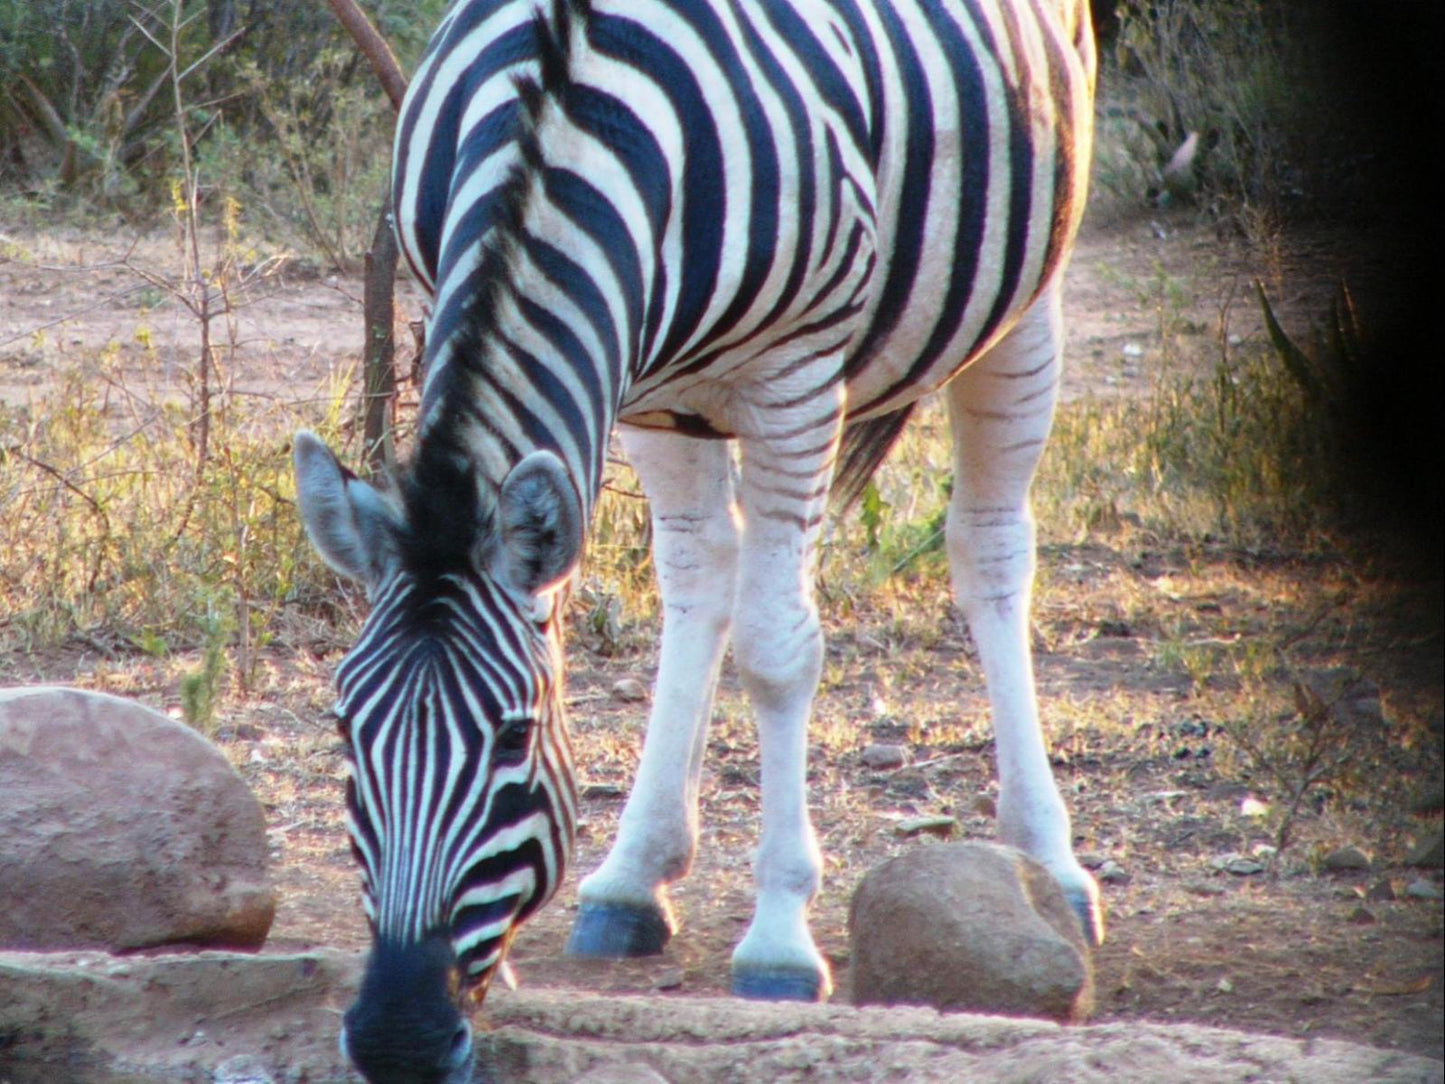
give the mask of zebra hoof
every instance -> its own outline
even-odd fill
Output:
[[[734,996],[754,1000],[820,1002],[826,997],[823,977],[814,971],[803,969],[770,969],[766,970],[734,971],[732,975],[732,992]]]
[[[1066,889],[1064,895],[1080,922],[1085,939],[1091,947],[1096,948],[1103,943],[1105,932],[1105,922],[1103,908],[1098,889],[1092,878],[1089,878],[1087,888]]]
[[[573,957],[620,958],[661,954],[672,933],[666,918],[659,909],[609,904],[582,903],[579,908],[565,952]]]

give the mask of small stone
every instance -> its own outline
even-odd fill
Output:
[[[1333,872],[1342,872],[1368,870],[1371,865],[1369,857],[1358,848],[1352,845],[1346,845],[1332,851],[1325,855],[1321,861],[1322,869]]]
[[[1405,859],[1407,865],[1424,868],[1433,868],[1438,869],[1445,865],[1445,834],[1440,829],[1436,829],[1433,834],[1420,841]]]
[[[1217,992],[1225,994],[1233,993],[1235,987],[1231,980],[1227,977],[1221,977],[1218,981],[1215,988]]]
[[[1384,902],[1395,901],[1398,897],[1393,882],[1387,878],[1382,878],[1370,886],[1364,898],[1369,902]]]
[[[995,800],[989,795],[985,794],[977,795],[970,805],[971,811],[976,815],[996,820],[997,814],[997,808]]]
[[[631,677],[625,677],[614,682],[610,691],[613,698],[627,702],[638,702],[646,700],[648,696],[647,687],[638,679]]]
[[[1112,860],[1106,860],[1097,870],[1096,876],[1099,881],[1117,884],[1128,884],[1132,879],[1131,873]]]
[[[873,770],[889,770],[901,767],[908,761],[908,751],[904,746],[888,743],[871,743],[862,750],[861,758],[864,765]]]
[[[1412,898],[1434,901],[1440,901],[1445,895],[1441,887],[1428,880],[1417,879],[1405,887],[1405,896]]]
[[[1235,853],[1217,857],[1211,862],[1212,868],[1238,876],[1248,876],[1262,873],[1266,868],[1264,864],[1258,860]]]
[[[1261,818],[1267,816],[1270,810],[1269,804],[1252,796],[1246,796],[1240,803],[1240,814],[1245,817],[1254,818]]]
[[[653,988],[657,990],[665,990],[678,989],[684,985],[685,973],[681,967],[668,967],[659,973],[653,983]]]
[[[900,821],[895,828],[895,834],[906,838],[924,834],[928,834],[947,839],[960,835],[961,827],[955,817],[939,815],[913,818]]]
[[[1347,921],[1354,925],[1370,925],[1374,924],[1378,921],[1374,913],[1362,906],[1356,906],[1351,910],[1347,916]]]

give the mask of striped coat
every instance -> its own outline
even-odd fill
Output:
[[[1033,691],[1026,627],[1034,541],[1026,494],[1053,415],[1062,345],[1058,281],[1082,212],[1090,145],[1094,55],[1086,4],[1069,0],[569,0],[460,0],[442,22],[412,82],[396,137],[393,196],[402,250],[432,299],[416,450],[392,490],[359,482],[309,433],[296,438],[299,501],[313,542],[334,568],[367,584],[374,610],[338,675],[340,713],[352,753],[351,830],[376,940],[361,993],[346,1018],[342,1044],[371,1081],[464,1079],[472,1054],[462,995],[480,999],[521,922],[558,889],[577,820],[574,771],[562,710],[559,589],[578,566],[610,436],[617,429],[650,499],[664,619],[656,693],[637,779],[606,862],[583,880],[570,950],[584,956],[658,952],[677,927],[667,889],[692,863],[711,697],[728,643],[759,720],[762,778],[755,914],[733,957],[733,989],[746,997],[823,998],[832,982],[805,919],[822,867],[805,802],[807,724],[824,654],[811,577],[827,501],[859,491],[921,397],[943,387],[956,437],[948,542],[956,596],[978,641],[999,740],[999,835],[1041,859],[1058,877],[1092,937],[1102,933],[1096,886],[1073,858],[1068,816],[1051,776]]]

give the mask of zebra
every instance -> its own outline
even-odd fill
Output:
[[[440,25],[410,85],[395,138],[392,190],[400,246],[431,302],[415,448],[392,486],[374,486],[349,473],[320,439],[304,430],[293,441],[299,507],[312,544],[335,571],[364,583],[372,606],[359,640],[337,669],[339,725],[349,748],[348,823],[373,939],[359,995],[343,1019],[342,1048],[371,1081],[465,1079],[473,1047],[467,1017],[501,967],[516,929],[556,891],[569,863],[578,814],[575,767],[563,715],[561,634],[567,584],[580,563],[610,439],[616,431],[649,499],[663,620],[656,690],[635,781],[609,855],[581,884],[568,951],[583,956],[657,953],[677,927],[667,887],[688,872],[697,846],[700,776],[713,695],[728,644],[758,722],[762,782],[753,917],[731,960],[734,993],[769,999],[826,999],[832,979],[806,921],[822,862],[805,801],[807,725],[825,651],[812,582],[828,502],[857,496],[923,395],[942,389],[956,439],[946,537],[955,594],[978,646],[997,735],[999,834],[1053,871],[1095,943],[1104,934],[1098,888],[1073,855],[1069,816],[1052,776],[1033,685],[1027,617],[1036,549],[1027,493],[1053,419],[1063,347],[1059,281],[1083,210],[1092,133],[1094,43],[1085,0],[457,0]]]

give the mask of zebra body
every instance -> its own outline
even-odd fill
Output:
[[[830,486],[861,486],[918,398],[945,385],[957,446],[947,535],[956,593],[979,645],[998,734],[1001,834],[1053,868],[1093,935],[1101,935],[1096,886],[1072,857],[1068,817],[1050,774],[1034,697],[1026,626],[1034,547],[1026,493],[1053,415],[1061,342],[1057,281],[1081,213],[1090,142],[1093,57],[1086,3],[1062,0],[596,0],[458,0],[413,79],[397,133],[393,198],[403,252],[433,297],[416,452],[392,495],[349,477],[313,436],[297,438],[299,500],[312,538],[332,566],[367,583],[374,611],[337,677],[353,755],[350,821],[377,946],[344,1042],[371,1079],[430,1079],[389,1066],[463,1064],[465,1022],[438,1009],[423,1027],[395,990],[432,990],[454,973],[461,988],[483,992],[519,923],[557,889],[576,819],[572,764],[561,713],[557,592],[575,567],[615,425],[650,498],[664,621],[657,689],[638,776],[608,860],[583,882],[573,952],[620,955],[658,950],[674,928],[666,889],[693,861],[702,752],[716,679],[728,641],[758,717],[763,784],[755,918],[733,957],[735,990],[766,997],[825,997],[831,981],[805,921],[821,866],[804,799],[806,728],[824,650],[810,580]],[[737,478],[723,437],[740,445]]]

